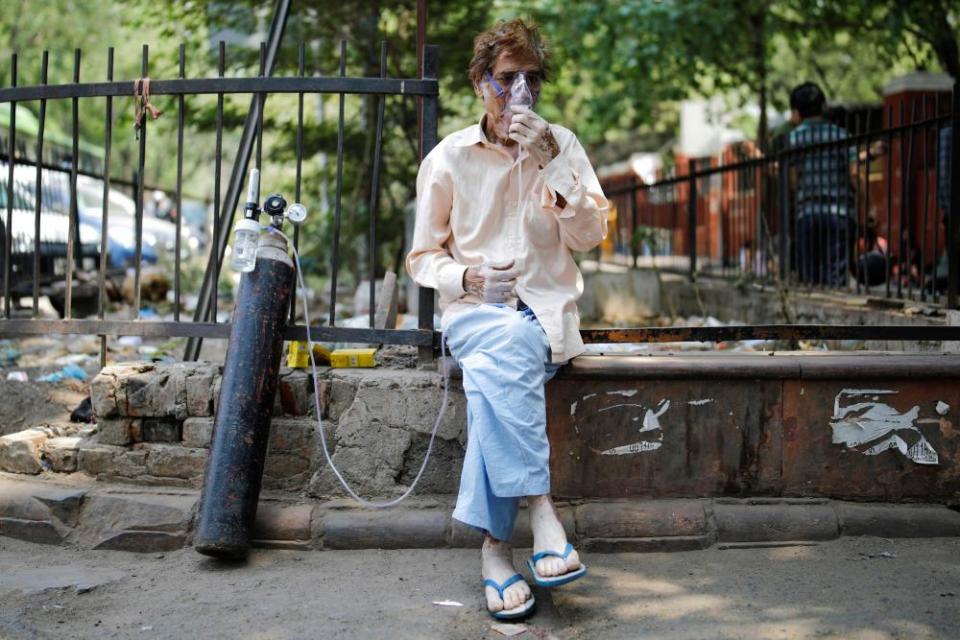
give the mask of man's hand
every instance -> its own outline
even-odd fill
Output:
[[[468,267],[464,273],[463,286],[466,291],[479,297],[488,303],[504,303],[513,295],[519,273],[514,267],[514,260],[501,263],[486,263],[477,267]]]
[[[515,105],[510,107],[514,114],[508,132],[509,138],[521,144],[542,168],[560,153],[559,146],[546,121],[534,111],[524,106]]]

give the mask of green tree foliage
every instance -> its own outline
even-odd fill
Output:
[[[536,19],[553,48],[554,81],[545,87],[539,109],[547,119],[571,127],[591,151],[613,161],[635,150],[656,148],[675,133],[677,100],[722,93],[740,101],[784,109],[790,87],[808,78],[822,83],[832,101],[871,101],[891,75],[920,66],[939,67],[957,76],[957,0],[617,0],[590,2],[583,0],[436,0],[429,2],[428,41],[440,45],[441,136],[477,120],[482,108],[465,76],[474,35],[499,19],[520,15]],[[129,177],[137,159],[132,123],[132,80],[140,75],[141,44],[150,44],[150,76],[169,79],[178,73],[178,44],[185,43],[187,78],[216,76],[218,39],[226,39],[226,76],[258,73],[258,37],[264,37],[274,3],[267,0],[129,0],[122,2],[71,0],[9,0],[0,16],[0,32],[5,36],[0,61],[16,49],[20,56],[20,85],[37,83],[41,50],[51,50],[50,82],[70,82],[74,47],[84,48],[81,81],[103,80],[106,72],[106,46],[116,46],[115,79],[131,81],[131,97],[114,100],[114,175]],[[334,3],[323,0],[294,1],[275,74],[295,75],[300,42],[305,43],[307,75],[338,74],[340,39],[347,40],[347,75],[379,75],[380,41],[389,42],[389,76],[415,77],[415,0],[362,0]],[[381,267],[398,267],[403,252],[404,212],[413,198],[418,159],[416,100],[391,96],[386,102],[376,254]],[[338,96],[306,95],[305,99],[304,158],[301,198],[313,213],[303,236],[304,253],[321,273],[329,263],[335,195]],[[368,226],[377,98],[349,96],[345,100],[342,261],[356,279],[366,276],[364,232]],[[293,195],[297,95],[272,95],[267,101],[264,118],[264,190]],[[190,96],[186,101],[187,146],[185,156],[186,191],[208,200],[213,197],[215,96]],[[159,96],[154,101],[165,114],[149,126],[146,180],[172,188],[175,173],[176,99]],[[251,98],[232,95],[225,100],[222,173],[228,174]],[[81,135],[92,144],[103,144],[103,98],[81,100]],[[70,133],[69,100],[50,104],[51,125]],[[9,66],[0,63],[0,82],[9,83]],[[756,123],[761,138],[766,125],[762,119]]]

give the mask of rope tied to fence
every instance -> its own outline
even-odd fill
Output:
[[[139,139],[139,133],[144,121],[147,111],[154,121],[163,113],[150,102],[150,77],[144,77],[134,80],[135,132],[137,139]]]

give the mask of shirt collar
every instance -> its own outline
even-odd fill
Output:
[[[476,144],[483,144],[485,145],[492,144],[485,135],[483,127],[486,117],[485,112],[477,124],[468,127],[454,144],[461,147],[472,146]]]

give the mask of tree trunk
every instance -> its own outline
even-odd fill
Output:
[[[960,51],[956,35],[948,22],[946,14],[938,14],[935,19],[935,33],[932,33],[933,48],[937,55],[941,65],[948,74],[955,79],[960,79]]]
[[[767,81],[768,71],[766,61],[766,52],[765,13],[761,5],[750,17],[753,37],[753,52],[757,73],[759,110],[760,110],[757,134],[758,143],[761,151],[765,152],[767,147],[768,124],[767,113],[767,104],[768,100],[767,89]]]

